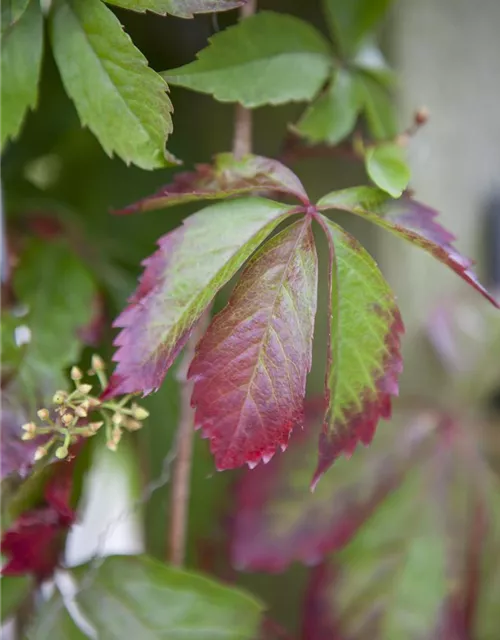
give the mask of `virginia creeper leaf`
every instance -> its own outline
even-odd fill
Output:
[[[239,160],[229,153],[215,155],[213,164],[198,164],[195,171],[176,174],[172,183],[165,186],[153,195],[143,199],[115,213],[124,214],[159,209],[191,201],[202,200],[221,199],[254,191],[276,191],[292,195],[307,205],[309,200],[302,184],[297,176],[289,169],[278,161],[258,156],[248,155]]]
[[[237,490],[236,511],[231,529],[231,557],[235,567],[255,571],[283,571],[295,560],[309,565],[321,562],[327,553],[343,548],[388,493],[398,485],[410,464],[419,459],[428,435],[434,430],[435,422],[420,416],[399,415],[375,435],[372,445],[357,452],[351,460],[339,459],[313,493],[309,489],[309,482],[317,462],[317,439],[323,416],[323,404],[309,402],[306,407],[305,430],[293,432],[287,453],[278,453],[271,462],[243,475]]]
[[[313,571],[310,584],[306,611],[305,638],[317,640],[327,637],[352,638],[359,640],[398,640],[402,638],[431,638],[438,625],[440,609],[447,593],[444,562],[444,543],[432,521],[432,510],[420,494],[419,481],[424,482],[413,469],[403,486],[390,495],[377,509],[347,548]]]
[[[359,187],[333,192],[320,199],[317,205],[319,209],[337,209],[349,211],[366,219],[384,228],[398,236],[425,250],[441,262],[447,265],[495,306],[499,306],[497,302],[480,283],[471,268],[472,261],[461,255],[452,244],[455,237],[434,220],[438,214],[435,210],[409,198],[405,197],[395,201],[391,200],[383,191],[368,187]]]
[[[390,396],[398,394],[398,376],[402,369],[402,360],[400,352],[400,334],[405,330],[392,291],[380,272],[374,260],[354,238],[326,218],[322,218],[330,249],[331,273],[330,330],[325,390],[328,406],[319,446],[319,460],[313,481],[313,486],[341,452],[352,455],[358,441],[368,445],[373,437],[376,426],[380,418],[389,418],[391,414]]]
[[[182,67],[164,72],[163,76],[171,83],[212,95],[218,100],[224,102],[238,102],[249,108],[270,104],[279,104],[291,101],[309,100],[316,94],[327,77],[331,64],[329,45],[312,26],[293,16],[266,11],[257,14],[211,37],[209,46],[200,52],[196,61]]]
[[[32,0],[28,3],[24,0],[5,0],[2,4],[1,69],[1,147],[10,138],[16,138],[19,133],[27,110],[36,107],[38,95],[38,86],[43,50],[43,19],[39,0]]]
[[[113,5],[138,12],[144,12],[148,11],[162,15],[170,14],[182,18],[191,18],[198,13],[208,13],[224,11],[239,7],[245,3],[245,0],[106,0],[107,3]]]
[[[407,186],[410,178],[410,171],[407,163],[405,151],[402,147],[394,143],[388,143],[371,147],[367,151],[365,157],[365,164],[367,172],[372,181],[380,188],[395,198],[400,197]]]
[[[345,549],[330,557],[313,575],[309,589],[304,636],[312,640],[328,637],[351,638],[362,640],[397,640],[401,638],[491,638],[495,636],[477,634],[476,626],[481,619],[475,610],[494,593],[498,594],[485,567],[491,565],[500,541],[500,531],[492,516],[498,502],[498,486],[494,485],[467,427],[454,424],[444,415],[430,442],[431,448],[417,466],[410,469],[403,484],[385,499]]]
[[[314,143],[325,142],[335,145],[350,133],[354,127],[361,106],[358,96],[357,84],[351,74],[344,69],[340,69],[335,74],[329,87],[307,110],[294,128],[299,134],[307,138]]]
[[[172,107],[166,92],[168,88],[164,80],[148,66],[145,58],[134,45],[113,13],[99,0],[56,0],[51,11],[50,22],[51,39],[55,58],[66,90],[74,102],[82,124],[89,127],[96,136],[108,155],[115,153],[127,164],[133,163],[145,170],[172,165],[172,158],[166,155],[165,142],[172,129],[171,113]]]
[[[164,16],[168,13],[179,18],[192,18],[195,13],[212,13],[216,11],[227,11],[241,6],[247,0],[106,0],[106,2],[122,8],[141,12],[150,11]]]
[[[355,52],[366,37],[385,13],[392,0],[348,0],[323,0],[324,8],[332,34],[339,47],[340,52],[349,55]]]
[[[266,462],[273,456],[278,446],[285,450],[292,428],[303,425],[303,406],[307,373],[311,366],[311,354],[317,291],[317,258],[309,218],[304,218],[285,229],[262,247],[249,262],[227,306],[214,320],[199,344],[188,374],[194,383],[192,403],[196,410],[194,423],[210,441],[218,470],[234,468],[246,463],[253,467],[262,459]]]
[[[187,340],[194,325],[217,292],[237,271],[275,227],[296,209],[263,198],[247,198],[214,204],[186,219],[183,226],[159,239],[159,249],[143,263],[146,268],[130,304],[115,321],[115,326],[123,328],[114,342],[118,349],[114,357],[118,364],[106,392],[107,396],[140,391],[146,394],[159,387],[166,372]]]
[[[232,586],[225,586],[199,574],[168,566],[146,556],[115,556],[107,558],[95,571],[90,565],[82,565],[71,571],[78,583],[83,582],[88,572],[93,572],[91,586],[80,590],[76,601],[87,622],[92,626],[100,640],[114,640],[119,637],[149,640],[164,638],[171,640],[249,640],[255,637],[263,607],[261,603],[243,591]],[[43,624],[43,619],[38,619],[38,625]]]

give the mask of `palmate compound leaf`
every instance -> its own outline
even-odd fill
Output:
[[[43,50],[43,16],[38,0],[3,0],[2,5],[1,67],[2,82],[1,87],[1,144],[2,148],[7,138],[15,138],[19,132],[27,110],[36,106],[38,94],[38,86]]]
[[[113,359],[118,363],[104,397],[141,391],[146,394],[159,387],[168,369],[188,339],[193,327],[217,292],[238,270],[269,234],[288,216],[297,212],[295,208],[262,198],[246,198],[214,204],[187,218],[182,226],[158,240],[160,249],[142,263],[146,266],[137,289],[128,306],[115,321],[115,326],[123,328],[114,343],[118,348]]]
[[[210,38],[210,45],[198,54],[198,60],[182,67],[167,71],[162,74],[170,83],[212,95],[218,100],[224,102],[238,102],[249,108],[270,104],[280,104],[291,101],[309,100],[318,92],[328,75],[332,62],[329,44],[312,26],[293,16],[266,11],[250,17]]]
[[[194,14],[218,12],[229,10],[242,6],[246,0],[106,0],[107,3],[112,5],[142,13],[148,11],[162,15],[167,14],[182,18],[193,18]]]
[[[421,248],[452,269],[464,280],[479,292],[497,308],[498,303],[480,283],[471,268],[473,262],[461,255],[453,246],[454,236],[434,220],[438,214],[435,210],[409,198],[404,197],[395,201],[391,199],[381,190],[368,187],[357,187],[330,193],[320,199],[317,205],[319,210],[334,209],[349,211],[366,219]]]
[[[435,435],[429,440],[430,448],[419,464],[410,469],[403,484],[385,499],[348,545],[338,553],[330,555],[312,574],[307,596],[303,638],[309,640],[331,638],[365,640],[399,640],[403,638],[428,638],[432,640],[462,640],[469,638],[493,640],[497,635],[500,618],[497,605],[500,591],[496,561],[500,545],[498,486],[478,453],[477,442],[472,442],[470,425],[458,425],[445,416],[439,419]]]
[[[171,165],[174,161],[165,150],[165,142],[172,129],[171,106],[165,81],[147,65],[147,61],[125,32],[117,18],[100,0],[54,0],[50,15],[50,31],[54,56],[67,92],[74,102],[82,124],[90,128],[108,155],[115,153],[126,163],[133,163],[144,169],[152,169]]]
[[[309,217],[304,217],[265,243],[248,264],[226,308],[217,315],[199,344],[188,374],[194,383],[192,403],[195,408],[195,424],[210,441],[218,470],[234,468],[246,463],[253,468],[260,460],[268,463],[278,446],[285,450],[292,429],[303,425],[306,378],[311,366],[311,354],[317,293],[317,257]]]
[[[286,166],[275,160],[249,154],[240,159],[229,153],[222,153],[215,156],[212,164],[199,164],[194,171],[176,174],[172,183],[163,187],[155,194],[114,212],[119,215],[165,208],[174,205],[200,200],[221,199],[250,192],[267,191],[278,192],[294,196],[308,206],[309,200],[304,188],[298,177]]]
[[[140,640],[248,640],[256,637],[263,608],[262,604],[245,592],[233,586],[226,586],[199,574],[163,564],[147,556],[112,556],[107,558],[96,568],[89,564],[74,568],[70,573],[81,588],[75,599],[81,618],[99,640],[112,640],[136,638]],[[68,615],[60,595],[56,595],[42,607],[28,634],[29,640],[45,640],[49,638],[82,638],[81,634],[64,636],[61,630]],[[59,630],[59,635],[52,634]]]
[[[313,480],[313,486],[341,453],[351,455],[359,441],[365,444],[371,443],[379,418],[389,418],[391,414],[391,395],[398,394],[398,376],[402,369],[402,360],[400,352],[400,334],[405,330],[392,292],[373,259],[355,239],[322,215],[320,219],[328,240],[330,249],[330,326],[325,387],[327,406],[323,430],[320,436],[318,465]]]
[[[299,561],[308,565],[320,563],[327,553],[338,550],[345,546],[389,492],[397,486],[410,466],[425,452],[425,442],[434,429],[436,421],[430,415],[409,415],[397,412],[389,424],[378,430],[370,447],[360,449],[351,460],[339,459],[313,493],[309,489],[310,479],[317,463],[317,438],[322,425],[324,403],[308,401],[304,431],[296,431],[292,434],[288,450],[284,454],[279,452],[269,464],[245,473],[237,486],[235,515],[231,528],[231,556],[234,566],[241,569],[272,572],[285,570],[292,562]]]

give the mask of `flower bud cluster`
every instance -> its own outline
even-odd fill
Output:
[[[39,408],[37,415],[42,424],[38,425],[32,421],[22,425],[22,440],[31,440],[41,435],[51,435],[45,444],[37,448],[34,457],[35,462],[53,452],[58,459],[65,459],[69,454],[69,447],[81,438],[93,437],[104,425],[106,433],[106,447],[115,452],[124,430],[135,431],[142,427],[142,422],[149,416],[148,411],[134,402],[130,403],[131,395],[109,401],[101,401],[100,398],[92,395],[93,385],[83,382],[84,375],[79,367],[73,366],[69,372],[74,385],[73,391],[57,390],[53,395],[51,408]],[[88,375],[96,376],[102,391],[107,387],[107,381],[104,362],[100,356],[94,354]]]

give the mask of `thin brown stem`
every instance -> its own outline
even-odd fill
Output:
[[[237,103],[235,110],[234,132],[233,143],[233,153],[237,158],[241,158],[251,152],[252,146],[252,111]],[[240,18],[244,19],[253,15],[256,10],[256,0],[249,0],[240,8]]]
[[[196,345],[206,331],[210,317],[210,309],[207,310],[194,329],[186,346],[177,374],[177,379],[181,388],[181,414],[177,437],[177,455],[172,477],[172,503],[171,507],[168,556],[173,565],[182,566],[184,562],[186,546],[191,474],[193,449],[194,425],[194,410],[191,405],[191,398],[193,387],[187,377],[188,369],[194,356]]]

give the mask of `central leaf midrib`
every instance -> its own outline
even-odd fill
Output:
[[[172,78],[188,78],[197,75],[204,75],[223,72],[230,70],[239,69],[246,66],[267,61],[273,61],[280,58],[298,55],[305,55],[318,57],[326,61],[330,67],[331,65],[331,60],[329,56],[318,52],[302,51],[295,51],[293,52],[283,52],[275,55],[258,57],[253,59],[227,65],[223,67],[217,67],[210,69],[202,69],[198,71],[188,72],[173,74],[168,71],[162,73],[162,77],[166,76],[172,80]],[[189,64],[196,64],[201,61],[199,60]]]

